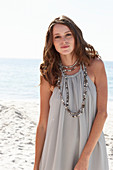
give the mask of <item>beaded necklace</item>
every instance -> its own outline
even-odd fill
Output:
[[[60,62],[60,65],[61,69],[59,70],[62,70],[64,74],[66,71],[68,72],[72,71],[77,67],[78,59],[73,65],[69,66],[62,65]],[[70,69],[69,70],[69,68],[70,68]]]
[[[65,108],[69,114],[73,117],[77,117],[79,116],[84,112],[85,104],[86,97],[87,91],[88,82],[87,77],[87,71],[85,65],[83,65],[83,73],[84,77],[83,88],[83,93],[82,104],[79,110],[77,111],[72,112],[69,108],[69,95],[68,82],[67,84],[68,77],[65,72],[67,71],[68,73],[71,69],[71,71],[75,69],[77,62],[75,62],[75,64],[71,66],[67,66],[65,67],[67,68],[71,68],[70,70],[64,69],[65,66],[61,66],[63,65],[61,63],[59,68],[61,71],[62,75],[64,75],[65,80],[66,96],[66,104],[65,102],[62,95],[61,86],[61,81],[60,77],[58,77],[58,81],[57,84],[60,91],[60,94],[61,100]]]

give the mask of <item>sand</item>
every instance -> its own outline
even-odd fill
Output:
[[[35,138],[36,130],[39,119],[39,114],[40,110],[39,105],[39,101],[32,100],[30,101],[22,101],[17,100],[13,101],[4,101],[0,100],[0,170],[5,170],[9,169],[10,170],[32,170],[33,168],[35,153]],[[108,117],[105,124],[104,128],[104,132],[106,141],[106,145],[107,149],[110,170],[113,170],[113,130],[112,126],[113,122],[113,110],[112,108],[113,102],[109,102],[108,105]]]

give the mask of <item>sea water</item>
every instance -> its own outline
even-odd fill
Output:
[[[37,59],[0,59],[0,99],[3,100],[22,100],[30,100],[34,99],[39,100],[40,96],[39,88],[40,78],[40,69],[41,60]],[[107,75],[108,83],[108,100],[111,101],[113,100],[113,61],[104,61],[106,71]]]
[[[0,59],[0,99],[3,100],[27,100],[38,99],[39,97],[39,86],[40,72],[39,68],[41,60],[29,59]]]

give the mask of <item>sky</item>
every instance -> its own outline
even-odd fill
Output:
[[[113,50],[113,1],[111,0],[1,0],[0,3],[0,58],[23,58],[42,59],[43,55],[43,49],[45,40],[45,36],[49,25],[52,20],[58,16],[65,15],[71,18],[78,26],[82,30],[84,38],[88,43],[94,46],[94,47],[99,53],[103,60],[108,60],[113,61],[112,48]]]

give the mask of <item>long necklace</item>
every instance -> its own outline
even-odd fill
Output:
[[[64,74],[65,81],[66,95],[66,104],[65,102],[62,95],[61,86],[61,80],[59,76],[57,84],[60,91],[60,94],[61,100],[65,108],[70,114],[72,117],[77,117],[84,112],[85,104],[86,97],[87,91],[88,82],[87,79],[87,71],[85,66],[83,64],[83,73],[84,77],[83,88],[83,93],[82,104],[79,110],[77,111],[72,112],[69,108],[69,95],[68,82],[67,84],[68,76],[64,73],[67,71],[68,72],[67,68],[66,70],[64,68],[64,71],[62,65],[60,65],[60,69],[62,73],[63,74]],[[73,70],[73,66],[71,67],[71,71]],[[70,68],[70,66],[65,66],[68,68]],[[75,67],[77,63],[75,65],[74,63],[74,67]]]

